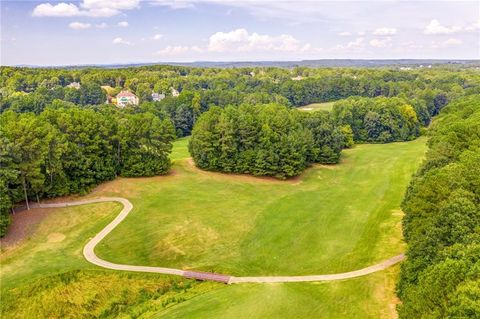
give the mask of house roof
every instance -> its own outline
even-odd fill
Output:
[[[128,91],[121,91],[121,92],[117,94],[117,98],[122,97],[136,97],[136,95]]]

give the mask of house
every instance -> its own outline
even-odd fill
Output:
[[[119,107],[124,107],[128,105],[133,105],[135,106],[139,104],[139,100],[137,96],[129,91],[123,90],[121,92],[117,94],[116,99],[116,105]]]
[[[292,79],[291,80],[295,81],[299,81],[303,79],[303,77],[299,75],[295,77],[290,78]]]
[[[163,100],[165,98],[165,94],[161,93],[155,93],[155,92],[151,94],[152,100],[156,102],[159,101]]]
[[[80,89],[81,86],[79,82],[73,82],[69,84],[65,87],[71,88],[78,89],[76,90]]]
[[[173,97],[178,97],[180,93],[179,92],[179,91],[172,87],[171,88],[171,93]]]

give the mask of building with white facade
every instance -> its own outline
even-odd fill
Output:
[[[128,105],[133,105],[135,106],[139,104],[139,100],[137,96],[131,92],[122,90],[121,92],[117,94],[116,99],[116,105],[119,107],[124,107]]]

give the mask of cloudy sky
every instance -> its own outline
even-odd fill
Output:
[[[480,59],[480,1],[327,1],[195,0],[108,0],[54,1],[49,2],[26,0],[9,1],[1,0],[0,61],[2,65],[32,64],[37,65],[56,65],[106,63],[197,61],[295,60],[333,58],[376,59],[416,58]]]

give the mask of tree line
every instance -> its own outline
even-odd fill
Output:
[[[63,68],[53,69],[0,67],[0,112],[11,109],[17,112],[28,112],[41,113],[45,107],[57,99],[86,107],[105,103],[107,91],[114,95],[124,88],[139,96],[140,105],[166,113],[174,123],[177,136],[189,135],[198,116],[213,106],[278,103],[290,107],[295,107],[314,102],[334,101],[352,96],[373,97],[401,97],[416,109],[419,122],[426,125],[431,115],[435,115],[441,105],[460,96],[466,92],[478,91],[480,84],[479,73],[469,69],[464,69],[460,72],[453,67],[437,67],[430,69],[403,70],[383,68],[378,69],[324,68],[317,69],[300,67],[287,69],[269,67],[261,68],[236,68],[232,69],[210,68],[198,68],[175,66],[147,66],[115,69],[89,68]],[[164,93],[168,97],[161,101],[152,101],[151,92]],[[81,83],[78,90],[67,85],[74,82]],[[173,89],[179,91],[181,96],[173,97],[171,93]]]
[[[261,176],[275,176],[281,178],[288,178],[299,174],[312,163],[338,163],[342,149],[363,142],[383,143],[412,140],[419,136],[421,125],[417,113],[425,115],[427,124],[435,113],[430,113],[423,103],[417,103],[414,108],[405,99],[397,97],[379,97],[373,98],[351,97],[334,103],[332,112],[300,112],[278,104],[244,104],[239,107],[231,106],[222,109],[215,106],[201,115],[192,132],[190,143],[190,152],[198,167],[205,169],[224,172],[245,173]],[[438,109],[443,108],[443,103]]]
[[[398,294],[402,302],[398,307],[400,318],[478,318],[480,311],[480,94],[462,98],[448,105],[434,122],[430,131],[429,148],[426,159],[412,180],[402,204],[402,208],[405,213],[403,224],[404,237],[407,243],[407,260],[402,263],[400,280],[398,284]]]
[[[161,118],[149,112],[139,113],[122,112],[114,108],[102,108],[98,110],[82,108],[60,101],[56,101],[37,115],[30,113],[17,113],[10,110],[0,115],[0,226],[0,235],[4,234],[6,225],[8,225],[10,209],[14,203],[24,200],[28,206],[29,199],[39,200],[39,198],[61,196],[74,193],[84,193],[101,182],[113,179],[117,176],[152,176],[166,173],[170,166],[169,155],[175,135],[174,127],[167,117]]]
[[[333,107],[332,113],[335,120],[339,125],[349,126],[353,133],[353,138],[355,142],[375,142],[384,143],[398,141],[405,141],[412,140],[419,136],[421,127],[417,114],[423,110],[416,111],[414,107],[409,104],[403,99],[396,97],[391,98],[381,97],[373,98],[351,97],[346,99],[336,102]],[[430,120],[430,114],[428,114],[428,123]]]
[[[208,111],[200,116],[193,130],[189,145],[190,152],[197,166],[203,169],[233,173],[248,173],[258,176],[274,176],[282,179],[297,175],[312,163],[337,163],[340,157],[340,153],[345,144],[345,138],[340,127],[336,126],[329,112],[321,112],[303,113],[275,103],[263,105],[255,105],[245,104],[238,107],[230,106],[225,108],[213,107]]]

